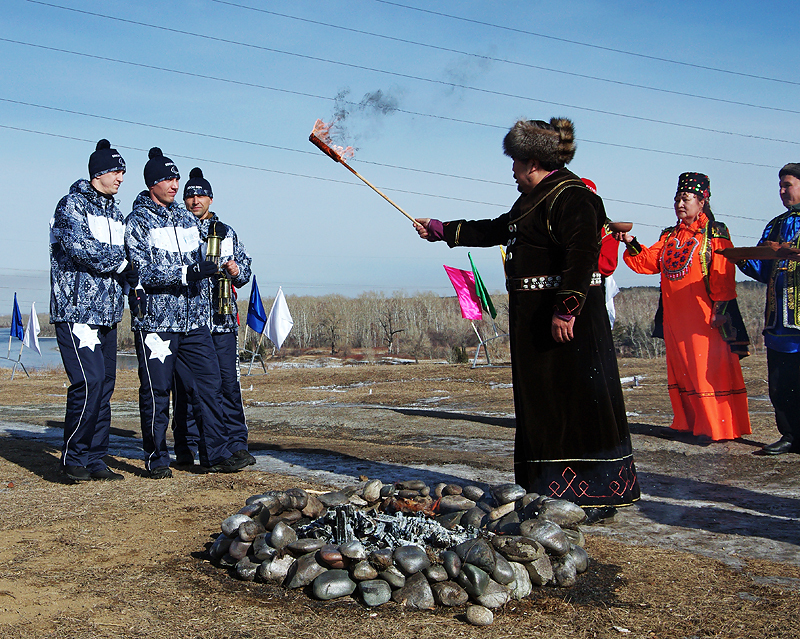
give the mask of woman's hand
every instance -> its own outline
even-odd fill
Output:
[[[555,313],[552,318],[551,329],[551,333],[555,342],[564,343],[572,340],[574,336],[573,329],[575,321],[575,317],[571,316],[569,320],[563,319],[557,315]]]
[[[724,311],[728,303],[727,301],[716,301],[713,305],[711,311],[710,326],[715,329],[720,327],[726,323],[729,319],[728,315],[726,315]]]
[[[622,232],[615,232],[611,234],[615,240],[625,243],[627,245],[634,241],[634,236],[628,233]]]
[[[715,329],[720,327],[727,322],[727,317],[723,314],[718,314],[712,313],[710,322],[710,326]]]

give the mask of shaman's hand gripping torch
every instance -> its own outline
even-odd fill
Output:
[[[207,239],[207,244],[206,259],[207,259],[217,264],[219,271],[217,277],[217,286],[215,287],[214,304],[216,312],[221,315],[229,315],[233,314],[232,291],[232,285],[231,280],[228,274],[224,269],[220,268],[221,248],[221,242],[226,237],[227,231],[226,227],[221,223],[216,221],[212,221],[209,226],[209,231]]]

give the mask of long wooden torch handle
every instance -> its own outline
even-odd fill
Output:
[[[412,222],[415,223],[414,217],[412,217],[398,205],[361,175],[341,158],[340,163],[342,164],[356,176],[393,206]]]

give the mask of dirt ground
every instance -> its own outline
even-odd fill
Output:
[[[464,608],[417,613],[392,603],[370,610],[351,599],[318,603],[303,593],[259,583],[243,583],[205,560],[202,553],[219,531],[220,520],[239,509],[249,495],[294,486],[323,490],[357,481],[359,475],[393,481],[405,478],[490,482],[511,480],[514,428],[509,369],[439,364],[316,366],[326,358],[320,353],[242,380],[256,467],[234,475],[210,475],[177,469],[172,480],[154,481],[143,477],[136,403],[138,382],[133,371],[120,371],[114,398],[110,466],[125,475],[125,481],[69,485],[57,471],[66,387],[63,370],[42,371],[10,380],[7,368],[0,370],[0,622],[3,637],[219,637],[242,638],[269,637],[499,637],[800,637],[800,455],[770,458],[756,454],[760,446],[777,438],[766,390],[766,368],[763,354],[743,360],[754,433],[734,442],[711,443],[671,432],[664,360],[620,360],[643,499],[607,524],[584,528],[592,564],[573,589],[539,588],[530,599],[497,610],[493,626],[475,629],[464,622]]]

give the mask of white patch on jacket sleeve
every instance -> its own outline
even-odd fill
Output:
[[[170,348],[170,342],[161,339],[157,333],[149,333],[145,338],[144,343],[150,350],[150,354],[149,359],[159,359],[162,364],[168,356],[172,354]]]
[[[60,241],[56,237],[54,231],[54,223],[55,221],[53,216],[49,223],[49,238],[50,244],[56,244]]]

